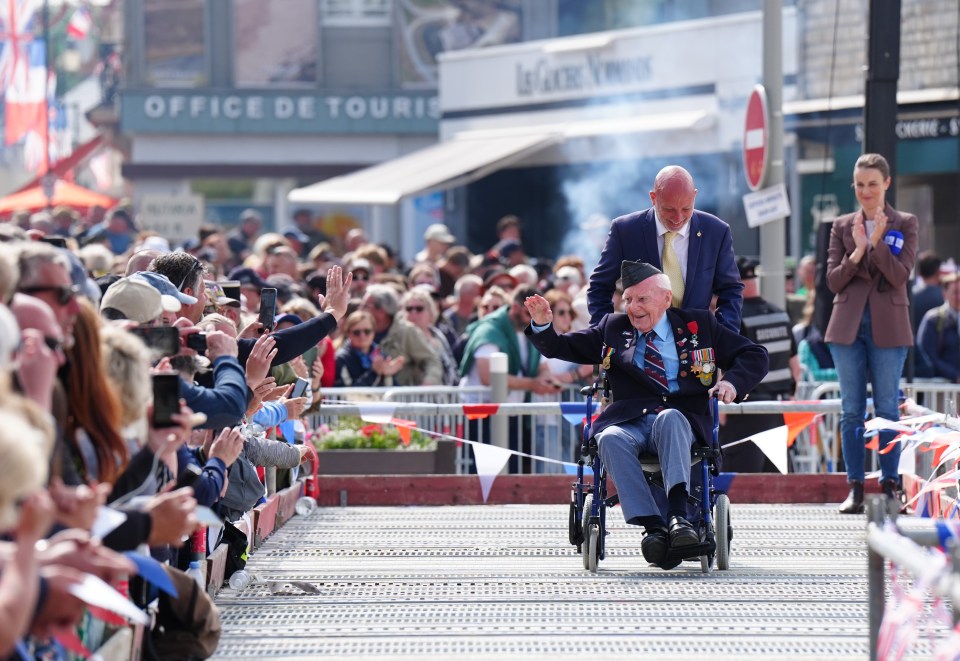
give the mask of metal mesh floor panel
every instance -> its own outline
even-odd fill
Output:
[[[686,562],[669,573],[647,565],[640,554],[640,530],[624,524],[619,508],[608,510],[607,556],[596,575],[583,571],[581,558],[566,540],[567,506],[520,506],[320,509],[309,517],[295,517],[252,556],[247,566],[261,581],[242,590],[224,589],[219,596],[223,634],[216,658],[456,659],[555,659],[578,653],[621,659],[643,654],[646,659],[730,658],[866,658],[868,651],[865,525],[863,517],[840,517],[833,506],[733,506],[734,536],[730,571],[702,574],[699,562]],[[318,593],[308,594],[290,582],[310,582]],[[920,640],[913,651],[930,655],[930,641]]]

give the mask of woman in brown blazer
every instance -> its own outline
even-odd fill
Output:
[[[898,406],[899,384],[906,353],[913,340],[908,305],[907,287],[918,244],[918,221],[914,215],[899,212],[885,202],[885,193],[891,183],[888,162],[879,154],[864,154],[855,163],[853,185],[861,210],[835,220],[831,233],[826,274],[829,288],[835,295],[833,309],[825,336],[830,348],[838,374],[842,401],[841,424],[842,450],[851,491],[839,511],[843,513],[862,513],[865,450],[863,438],[867,380],[871,381],[875,416],[895,420],[899,419]],[[879,455],[882,490],[888,497],[897,497],[900,448],[898,443],[890,453]],[[880,449],[893,439],[894,432],[881,432]]]

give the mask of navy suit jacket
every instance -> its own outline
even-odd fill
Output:
[[[665,394],[660,386],[633,363],[637,334],[626,314],[606,314],[598,324],[576,332],[557,335],[552,326],[536,334],[529,326],[525,332],[543,356],[584,364],[597,364],[607,348],[613,348],[608,375],[614,401],[602,411],[592,427],[593,436],[607,427],[625,422],[662,407],[677,409],[689,420],[698,439],[707,445],[712,437],[712,417],[709,407],[708,390],[716,384],[715,374],[708,384],[703,384],[691,369],[695,350],[713,349],[715,364],[723,370],[723,377],[737,389],[737,401],[741,401],[766,375],[769,363],[766,349],[722,325],[706,310],[670,309],[666,312],[672,328],[679,358],[678,391]]]
[[[681,308],[709,309],[712,295],[718,294],[717,318],[728,328],[736,332],[740,330],[743,285],[736,264],[731,231],[729,225],[714,215],[695,210],[690,221],[689,243],[684,295]],[[621,273],[621,265],[624,260],[641,260],[662,269],[661,258],[658,246],[655,210],[651,208],[616,218],[612,223],[606,243],[596,267],[590,277],[587,298],[592,325],[596,324],[606,313],[613,312],[612,299],[616,283]]]

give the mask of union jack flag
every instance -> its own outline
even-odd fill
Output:
[[[27,54],[27,46],[35,37],[39,21],[37,11],[42,5],[42,0],[0,0],[0,89],[5,90],[12,86],[15,76],[26,76],[29,65]]]

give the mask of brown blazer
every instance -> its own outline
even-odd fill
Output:
[[[855,340],[866,304],[869,299],[873,340],[878,348],[889,348],[914,345],[909,315],[907,286],[918,246],[918,220],[914,215],[899,212],[886,203],[884,212],[888,218],[888,230],[896,230],[903,234],[904,243],[900,254],[895,256],[888,245],[882,242],[868,251],[857,265],[848,258],[856,248],[852,233],[853,222],[856,214],[845,215],[834,221],[830,237],[826,275],[829,288],[835,295],[832,312],[825,336],[825,341],[840,344],[852,344]]]

